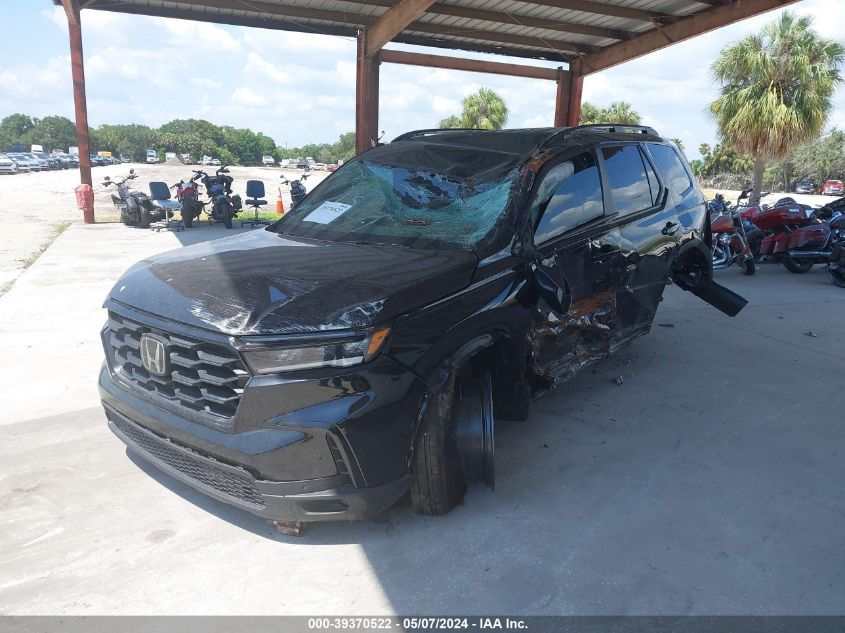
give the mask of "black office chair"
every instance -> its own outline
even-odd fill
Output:
[[[171,198],[170,188],[165,182],[159,181],[152,181],[149,183],[150,197],[150,201],[154,208],[162,213],[163,219],[150,225],[150,228],[157,231],[166,230],[180,231],[185,227],[180,220],[174,221],[173,217],[181,211],[181,203]]]
[[[246,184],[246,197],[245,204],[254,208],[254,217],[250,219],[240,221],[241,228],[247,224],[252,226],[261,225],[268,225],[273,223],[265,219],[258,218],[258,214],[260,207],[267,204],[267,200],[262,198],[265,196],[265,189],[263,181],[253,180],[249,180]]]

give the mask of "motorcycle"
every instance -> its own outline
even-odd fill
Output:
[[[192,228],[193,220],[198,217],[205,210],[204,208],[207,203],[199,200],[199,185],[196,181],[201,178],[204,172],[195,171],[194,176],[187,181],[181,180],[177,183],[171,186],[171,189],[175,189],[176,201],[180,203],[180,211],[183,223],[186,228]]]
[[[147,194],[137,191],[131,191],[127,183],[137,178],[134,169],[130,169],[129,174],[120,180],[111,180],[109,176],[104,176],[103,185],[107,187],[112,185],[116,186],[117,194],[111,194],[113,203],[120,216],[122,222],[127,226],[137,226],[141,228],[148,228],[151,222],[163,219],[164,211],[154,208]]]
[[[304,173],[299,179],[289,180],[283,174],[281,177],[281,184],[290,186],[291,196],[291,210],[293,210],[296,206],[306,195],[307,191],[303,181],[307,179],[310,174]]]
[[[723,205],[721,212],[711,213],[712,251],[712,261],[714,270],[728,267],[734,264],[740,265],[745,275],[753,275],[756,271],[755,259],[750,246],[745,223],[738,208],[731,209],[729,203],[727,207]]]
[[[215,177],[199,170],[194,172],[201,178],[212,206],[209,218],[209,223],[222,222],[228,230],[232,228],[232,220],[243,207],[240,195],[232,195],[231,183],[234,181],[225,165],[216,170]]]
[[[813,210],[808,214],[806,205],[794,204],[786,204],[772,207],[756,216],[753,221],[760,228],[771,233],[764,238],[761,244],[761,255],[782,263],[788,271],[798,274],[806,273],[816,264],[829,264],[829,272],[837,273],[841,251],[837,247],[845,241],[845,198],[818,209]],[[836,265],[836,269],[831,268],[831,264]]]

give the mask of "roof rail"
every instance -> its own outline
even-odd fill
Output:
[[[431,136],[444,133],[455,132],[466,132],[470,131],[481,132],[486,130],[475,128],[434,128],[430,129],[423,129],[411,131],[400,135],[392,140],[391,142],[396,142],[424,136]]]
[[[604,131],[612,133],[617,133],[636,132],[641,134],[659,136],[658,132],[652,128],[648,126],[629,124],[608,124],[591,124],[581,125],[569,128],[565,131],[572,132],[583,130],[591,130]]]

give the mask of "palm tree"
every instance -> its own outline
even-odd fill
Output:
[[[479,91],[465,98],[462,103],[463,108],[462,119],[463,127],[496,130],[502,129],[507,121],[508,109],[503,99],[491,89],[482,86]]]
[[[607,108],[600,108],[589,102],[582,103],[579,119],[579,124],[583,125],[594,124],[619,124],[638,125],[641,120],[640,114],[635,111],[630,103],[623,101],[611,103]]]
[[[607,122],[612,123],[634,125],[640,124],[641,120],[640,114],[635,111],[630,103],[623,101],[611,103],[609,107],[605,110]]]
[[[491,89],[482,86],[479,91],[465,98],[462,103],[462,115],[451,115],[441,120],[439,124],[440,129],[453,128],[472,128],[494,130],[502,129],[507,121],[508,109],[503,99]]]
[[[439,122],[439,128],[443,129],[450,128],[459,128],[463,127],[462,120],[460,116],[454,115],[450,115]]]
[[[722,138],[730,142],[740,155],[749,154],[753,157],[753,175],[754,203],[758,202],[766,161],[780,159],[799,144],[816,138],[821,132],[832,108],[832,95],[842,80],[840,68],[845,61],[845,48],[841,43],[820,37],[811,27],[813,19],[785,11],[778,19],[764,27],[760,34],[748,36],[722,51],[711,70],[715,81],[721,84],[720,95],[709,107]]]
[[[582,103],[579,118],[579,124],[582,125],[597,124],[604,123],[604,110],[589,102]]]

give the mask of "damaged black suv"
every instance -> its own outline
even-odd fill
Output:
[[[128,447],[166,472],[213,497],[269,519],[288,522],[361,519],[383,512],[409,491],[416,511],[443,515],[459,502],[470,482],[494,483],[494,419],[525,419],[533,398],[648,331],[669,280],[733,316],[746,301],[713,282],[706,203],[681,152],[651,129],[641,127],[583,126],[503,131],[427,130],[412,132],[358,155],[316,187],[294,210],[269,228],[176,250],[136,263],[117,283],[106,300],[108,319],[102,335],[107,360],[98,382],[109,426]]]

